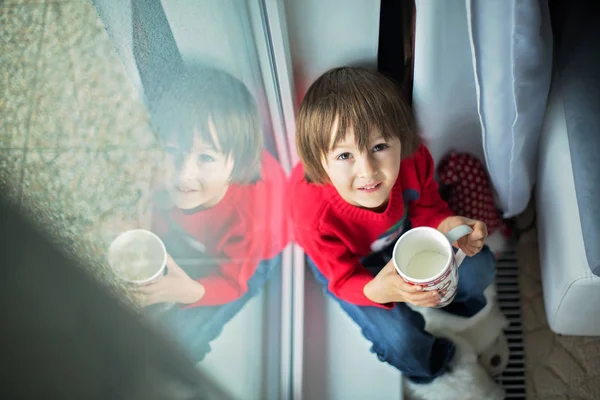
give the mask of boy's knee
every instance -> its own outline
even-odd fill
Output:
[[[403,359],[412,359],[416,356],[414,352],[419,350],[423,343],[434,339],[424,331],[424,323],[418,323],[409,319],[398,320],[394,319],[390,319],[387,324],[376,328],[372,326],[362,328],[362,333],[373,345],[371,350],[377,355],[380,360],[394,364]]]
[[[454,352],[453,344],[447,340],[427,335],[410,335],[402,337],[386,336],[381,342],[374,342],[371,351],[376,354],[379,360],[390,364],[406,374],[415,377],[419,377],[428,381],[443,373]]]
[[[371,340],[372,344],[371,351],[376,354],[380,361],[387,362],[393,365],[397,363],[397,360],[407,359],[412,359],[411,354],[417,346],[414,345],[419,342],[409,337],[398,337],[395,335],[388,336],[383,334],[381,337],[375,340]]]

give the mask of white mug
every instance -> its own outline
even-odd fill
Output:
[[[452,302],[456,294],[458,282],[458,269],[466,255],[460,248],[455,255],[452,244],[462,237],[471,233],[472,229],[466,225],[460,225],[444,235],[436,229],[427,227],[419,227],[408,230],[397,241],[393,250],[393,262],[398,273],[408,283],[421,286],[426,291],[437,290],[440,294],[441,299],[436,308],[444,307]]]
[[[164,244],[160,238],[155,234],[147,230],[141,229],[134,229],[122,233],[115,238],[111,243],[108,250],[108,260],[109,264],[117,274],[121,278],[126,282],[136,285],[144,285],[153,282],[162,277],[165,271],[167,258],[167,252]]]

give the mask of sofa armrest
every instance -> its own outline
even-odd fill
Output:
[[[584,5],[576,2],[566,5],[560,41],[557,45],[555,60],[555,89],[560,91],[563,103],[569,147],[571,158],[577,203],[586,254],[589,267],[594,274],[600,276],[600,62],[600,26],[598,22],[600,8],[597,2],[589,2]]]

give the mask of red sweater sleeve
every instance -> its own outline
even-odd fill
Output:
[[[203,285],[205,289],[205,294],[200,300],[195,303],[187,305],[185,308],[191,308],[201,306],[214,306],[229,303],[241,297],[247,290],[247,283],[255,269],[258,261],[251,262],[250,260],[242,260],[238,261],[233,261],[225,262],[220,265],[220,273],[196,280]],[[245,274],[244,271],[250,271],[250,274]]]
[[[189,308],[201,306],[212,306],[225,304],[236,300],[246,293],[248,287],[247,283],[254,273],[261,259],[255,255],[257,249],[252,249],[248,246],[256,247],[257,240],[245,240],[241,237],[239,241],[231,238],[225,246],[223,250],[226,258],[221,260],[215,259],[213,262],[218,265],[218,272],[196,280],[205,287],[205,295],[197,302],[186,306],[185,308]],[[253,236],[258,235],[257,231],[252,233],[248,232],[245,236]]]
[[[434,178],[434,164],[432,156],[426,146],[421,145],[413,157],[414,159],[414,166],[419,188],[419,198],[413,202],[409,204],[408,212],[412,227],[426,226],[434,228],[437,228],[442,221],[453,214],[447,203],[440,197],[438,185]]]
[[[364,286],[373,279],[371,273],[363,267],[358,258],[350,253],[347,246],[340,240],[334,237],[304,230],[296,232],[296,236],[301,245],[317,266],[319,270],[327,279],[329,291],[337,297],[352,304],[363,306],[374,306],[384,308],[392,308],[394,304],[379,304],[368,299],[363,292]]]
[[[205,264],[207,269],[214,269],[216,273],[196,280],[205,287],[205,295],[195,303],[180,306],[184,308],[191,308],[201,306],[210,306],[226,304],[240,298],[247,290],[247,282],[255,271],[261,258],[253,256],[257,253],[258,244],[262,243],[258,238],[264,237],[264,233],[246,232],[246,224],[235,227],[225,239],[221,255],[214,258],[208,257],[200,262]],[[169,224],[162,214],[158,212],[153,215],[153,231],[160,235],[167,234],[170,230]]]

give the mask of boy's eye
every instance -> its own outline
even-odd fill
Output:
[[[374,152],[378,152],[383,150],[389,147],[387,144],[383,143],[382,143],[375,146],[374,146],[373,150]]]
[[[200,154],[198,158],[198,159],[200,162],[211,163],[216,161],[217,160],[213,157],[207,154]]]
[[[351,156],[351,154],[349,153],[344,153],[340,154],[337,158],[339,160],[346,160],[350,158]]]

